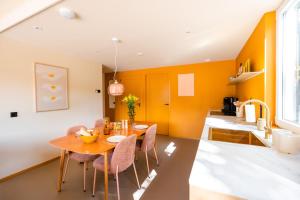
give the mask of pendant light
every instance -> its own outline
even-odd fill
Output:
[[[114,42],[115,52],[115,68],[113,80],[108,87],[108,91],[109,95],[114,96],[119,96],[123,94],[124,92],[124,85],[118,82],[116,78],[117,66],[118,49],[117,44],[121,41],[117,38],[112,38],[113,44]]]

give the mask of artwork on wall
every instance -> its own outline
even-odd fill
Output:
[[[194,73],[189,73],[191,74],[178,74],[178,96],[194,96]]]
[[[44,64],[39,63],[35,63],[35,84],[36,106],[36,111],[39,112],[51,111],[69,109],[68,100],[68,69],[66,68],[60,67]]]

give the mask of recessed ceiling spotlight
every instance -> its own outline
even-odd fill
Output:
[[[76,16],[76,13],[72,10],[68,8],[63,7],[59,8],[59,14],[63,17],[67,19],[72,19],[76,18],[77,14]]]
[[[192,33],[189,31],[184,32],[187,34],[188,34]]]
[[[139,56],[143,56],[143,52],[138,52],[137,55]]]
[[[32,28],[36,30],[39,30],[40,31],[44,29],[40,26],[33,26]]]

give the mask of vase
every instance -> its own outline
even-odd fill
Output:
[[[129,122],[132,127],[135,125],[135,121],[134,117],[129,116]]]

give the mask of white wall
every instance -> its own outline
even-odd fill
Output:
[[[48,141],[59,136],[63,136],[68,128],[73,125],[84,124],[89,127],[93,126],[95,119],[103,117],[103,101],[102,94],[95,93],[95,89],[102,89],[102,67],[94,63],[90,63],[75,57],[68,56],[38,48],[0,36],[0,179],[9,175],[45,161],[59,155],[59,151],[48,144]],[[34,62],[39,62],[69,68],[69,100],[70,110],[35,113],[34,78]],[[10,112],[15,111],[19,113],[19,118],[10,118]]]

